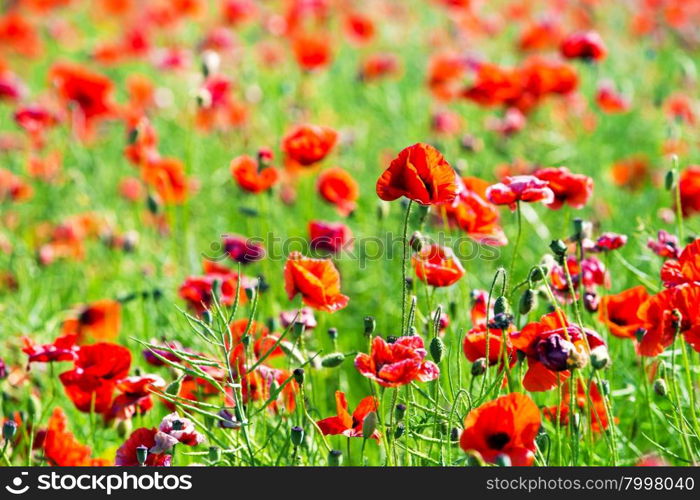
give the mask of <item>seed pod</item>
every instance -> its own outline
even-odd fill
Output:
[[[665,397],[668,393],[668,387],[666,382],[664,378],[657,378],[654,382],[653,387],[656,394],[662,397]]]
[[[293,445],[298,447],[303,443],[304,437],[304,432],[302,428],[298,426],[291,427],[290,437]]]
[[[344,354],[340,352],[334,352],[336,353],[331,353],[323,357],[321,361],[321,366],[328,368],[333,368],[338,366],[342,364],[345,358]]]
[[[17,423],[13,420],[8,420],[3,424],[2,431],[3,440],[8,441],[12,440],[15,435],[17,431]]]
[[[363,421],[362,426],[362,434],[364,439],[369,439],[373,434],[376,429],[377,425],[377,413],[373,411],[367,414]]]
[[[582,219],[580,218],[576,218],[573,220],[574,234],[572,238],[575,241],[581,241],[583,237],[584,227],[584,223]]]
[[[329,452],[328,459],[328,465],[334,467],[340,466],[341,465],[343,460],[343,456],[342,451],[333,449]]]
[[[509,456],[505,454],[500,454],[496,456],[494,463],[499,466],[504,467],[509,467],[513,465]]]
[[[139,465],[144,466],[148,456],[148,449],[145,445],[141,445],[136,448],[136,457],[139,464]]]
[[[535,306],[536,296],[533,290],[528,287],[523,293],[520,298],[519,305],[519,310],[520,314],[525,315],[529,313]]]
[[[440,363],[443,357],[445,350],[445,345],[441,338],[436,336],[432,340],[429,347],[431,355],[434,361],[438,364]]]

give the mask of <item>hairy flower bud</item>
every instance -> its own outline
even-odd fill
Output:
[[[432,340],[429,347],[431,355],[434,361],[438,364],[440,363],[443,357],[445,350],[445,345],[441,338],[436,335]]]

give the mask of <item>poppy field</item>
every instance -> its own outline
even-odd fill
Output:
[[[171,0],[17,0],[3,3],[0,20],[0,462],[5,466],[565,466],[696,465],[700,459],[700,79],[700,1],[692,0]]]

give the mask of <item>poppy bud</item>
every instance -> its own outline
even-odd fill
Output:
[[[367,336],[371,335],[374,333],[376,326],[376,321],[374,317],[372,316],[365,316],[364,319],[364,334]]]
[[[665,379],[661,378],[657,378],[654,382],[653,387],[656,394],[662,397],[665,397],[668,393],[668,387],[666,382]]]
[[[452,442],[456,442],[460,440],[459,439],[460,433],[458,428],[457,427],[453,427],[450,431],[450,439]]]
[[[305,326],[306,326],[304,322],[296,321],[294,322],[293,329],[294,335],[297,339],[298,338],[302,336],[305,330]]]
[[[369,439],[373,434],[376,429],[377,425],[377,413],[373,411],[367,414],[363,421],[362,426],[362,435],[364,439]]]
[[[139,135],[139,132],[138,127],[132,127],[128,132],[127,139],[127,143],[130,145],[134,144],[137,140]]]
[[[496,315],[506,313],[510,313],[510,308],[509,304],[507,300],[504,296],[500,296],[495,300],[494,307],[494,314]]]
[[[429,347],[432,359],[438,364],[440,363],[443,357],[445,350],[445,345],[441,338],[436,335],[432,340]]]
[[[160,213],[161,209],[159,200],[153,195],[149,193],[146,200],[147,210],[153,215],[157,215]]]
[[[342,451],[333,449],[329,452],[328,459],[328,465],[333,467],[337,467],[341,465],[343,456]]]
[[[256,288],[252,286],[248,286],[244,288],[245,293],[247,298],[251,301],[254,299],[256,292]]]
[[[126,438],[131,433],[133,426],[132,419],[125,419],[123,420],[119,420],[116,427],[117,434],[122,438]]]
[[[202,320],[207,324],[211,324],[212,322],[212,315],[210,310],[206,309],[202,312]]]
[[[567,247],[565,243],[561,240],[553,240],[550,244],[550,248],[555,255],[560,257],[566,255],[567,251]]]
[[[585,367],[588,362],[588,356],[583,349],[579,349],[573,348],[569,356],[567,363],[567,367],[570,369],[581,369]]]
[[[329,328],[327,332],[331,341],[335,342],[337,340],[338,336],[338,332],[337,328]]]
[[[148,447],[144,445],[141,445],[136,448],[136,457],[139,464],[139,465],[144,466],[148,456]]]
[[[338,366],[342,364],[345,358],[344,354],[340,352],[334,352],[336,353],[331,353],[323,357],[321,361],[321,366],[328,368],[333,368]]]
[[[505,467],[509,467],[513,465],[509,456],[505,454],[500,454],[495,457],[494,463],[498,466]]]
[[[279,328],[279,324],[278,320],[274,317],[270,317],[266,322],[266,324],[267,328],[271,331],[275,331]]]
[[[534,308],[536,299],[536,295],[532,289],[528,288],[523,293],[520,298],[519,305],[519,310],[520,314],[526,315]]]
[[[28,397],[27,403],[27,411],[28,417],[30,422],[36,423],[41,415],[41,403],[39,399],[33,394]]]
[[[209,457],[210,462],[214,463],[218,463],[221,459],[221,450],[219,447],[215,446],[211,446],[208,451]]]
[[[405,415],[406,410],[407,408],[405,404],[400,403],[395,406],[395,417],[397,421],[398,422],[402,421]]]
[[[568,341],[563,338],[558,334],[554,333],[544,338],[538,342],[536,346],[537,358],[545,367],[553,371],[563,371],[569,368],[569,359],[575,350],[574,346]]]
[[[478,358],[472,365],[471,370],[471,374],[474,376],[478,376],[483,374],[486,370],[487,363],[485,358]]]
[[[3,438],[6,442],[12,440],[15,435],[17,431],[17,423],[13,420],[8,420],[3,424],[2,433]]]
[[[610,359],[608,351],[606,346],[602,345],[592,349],[590,355],[591,363],[594,369],[598,370],[606,368],[610,363]]]
[[[409,332],[410,336],[416,336],[418,335],[418,331],[415,325],[411,325],[409,329]]]
[[[666,190],[670,191],[674,189],[676,185],[676,174],[675,170],[668,170],[665,176],[665,186]]]
[[[599,297],[596,293],[592,292],[585,292],[583,298],[584,306],[588,312],[597,312],[600,302]]]
[[[387,336],[386,341],[387,343],[391,344],[395,343],[398,339],[398,337],[394,336]]]
[[[647,331],[646,329],[639,327],[635,332],[635,337],[638,342],[641,342],[645,335],[646,335]]]
[[[411,247],[413,251],[418,252],[425,246],[426,242],[425,236],[421,233],[419,231],[415,231],[412,235],[409,242]]]
[[[610,385],[608,380],[601,380],[600,386],[602,394],[607,397],[610,393]]]
[[[457,303],[454,301],[450,301],[448,307],[450,317],[454,318],[455,317],[457,316]]]
[[[304,382],[305,373],[303,369],[301,368],[296,368],[293,372],[293,376],[295,381],[301,386]]]
[[[248,334],[247,334],[242,337],[241,338],[241,343],[246,347],[248,347],[250,345],[251,341],[251,336]]]
[[[574,218],[573,222],[574,232],[571,239],[574,241],[582,241],[583,237],[583,220],[580,218]]]
[[[513,315],[508,313],[498,313],[493,317],[488,326],[490,328],[498,329],[503,330],[507,329],[511,324],[513,320]]]
[[[394,433],[394,439],[398,439],[403,436],[403,435],[405,431],[405,425],[402,423],[398,423],[395,428]]]
[[[529,280],[533,282],[538,282],[544,279],[545,275],[543,274],[543,270],[545,274],[548,270],[542,266],[537,266],[532,268],[529,274]]]
[[[480,453],[470,449],[467,453],[466,465],[474,467],[474,466],[478,467],[485,466],[485,463]]]
[[[295,426],[291,428],[290,438],[294,446],[298,447],[303,443],[304,437],[304,432],[302,428],[298,426]]]

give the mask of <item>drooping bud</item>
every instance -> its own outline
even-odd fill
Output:
[[[363,421],[362,426],[362,434],[364,439],[369,439],[373,434],[376,429],[377,425],[377,413],[373,411],[367,414]]]
[[[665,397],[668,393],[668,386],[664,378],[657,378],[654,382],[653,387],[656,394],[662,397]]]
[[[418,252],[424,247],[425,247],[427,242],[425,237],[420,231],[415,231],[410,238],[409,243],[411,247],[414,252]]]
[[[3,440],[8,441],[12,440],[15,435],[17,431],[17,423],[13,420],[8,420],[3,424],[2,431]]]
[[[290,437],[293,445],[298,447],[303,443],[304,437],[304,432],[302,428],[298,426],[291,427]]]
[[[445,345],[441,338],[436,335],[432,340],[429,347],[431,355],[436,364],[440,363],[443,357],[445,350]]]
[[[471,370],[471,375],[476,376],[482,375],[486,371],[487,363],[486,358],[478,358],[472,365]]]
[[[520,314],[525,315],[529,313],[535,306],[536,296],[535,292],[531,289],[527,288],[523,293],[520,298],[519,303],[519,310]]]
[[[373,334],[376,328],[376,321],[374,317],[372,316],[365,316],[363,320],[364,322],[364,333],[367,337],[368,336]]]
[[[405,404],[401,403],[400,403],[395,406],[394,414],[397,422],[401,422],[403,419],[405,415],[406,411],[407,408]]]
[[[405,430],[405,426],[403,423],[399,422],[396,426],[394,432],[394,437],[395,439],[399,439],[404,434]]]
[[[537,266],[532,268],[529,274],[529,280],[533,282],[538,282],[544,279],[547,269],[543,269],[543,266]],[[545,274],[542,273],[544,272]]]
[[[303,368],[297,368],[293,370],[293,376],[295,381],[300,385],[304,384],[305,373]]]
[[[158,215],[161,210],[161,205],[158,199],[153,195],[149,193],[146,200],[147,210],[153,215]]]
[[[132,419],[122,419],[118,421],[116,428],[117,434],[122,438],[124,438],[131,434],[133,426]]]
[[[338,332],[337,328],[329,328],[327,333],[328,333],[330,339],[334,342],[337,340],[338,336]]]
[[[592,365],[594,369],[599,370],[606,368],[610,363],[610,358],[607,347],[602,345],[591,350],[590,357]]]
[[[510,313],[510,306],[505,296],[498,296],[494,303],[494,315],[502,314],[506,314]]]
[[[553,240],[550,244],[550,248],[555,255],[555,256],[562,257],[567,254],[567,247],[565,243],[561,240]]]
[[[333,368],[338,366],[342,364],[345,358],[344,354],[340,352],[335,352],[329,354],[325,356],[321,359],[321,366],[328,368]]]
[[[334,449],[329,452],[328,459],[328,465],[333,467],[337,467],[341,465],[343,460],[343,455],[342,451]]]

